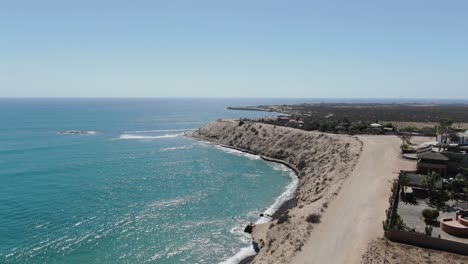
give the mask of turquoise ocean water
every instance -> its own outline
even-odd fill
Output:
[[[157,99],[0,99],[0,263],[216,263],[227,260],[249,244],[249,239],[241,232],[246,223],[257,221],[260,213],[278,206],[278,197],[286,191],[293,181],[289,171],[281,166],[264,162],[255,157],[187,139],[182,134],[217,118],[260,117],[269,113],[225,110],[227,106],[275,102],[271,100]],[[89,134],[78,135],[57,134],[69,130],[89,131]]]

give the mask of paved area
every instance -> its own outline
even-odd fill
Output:
[[[414,228],[418,232],[424,233],[426,224],[425,225],[424,218],[421,213],[425,209],[435,209],[430,206],[426,200],[418,199],[416,204],[410,204],[400,201],[398,207],[398,213],[404,222],[410,229]],[[468,243],[468,239],[456,237],[449,234],[441,230],[439,226],[435,225],[437,226],[433,226],[432,236],[435,237],[441,236],[441,238],[445,239],[464,243]],[[447,211],[439,211],[439,215],[438,220],[443,218],[450,217],[455,218],[455,210],[451,210]]]

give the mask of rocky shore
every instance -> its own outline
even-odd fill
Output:
[[[334,135],[317,132],[308,132],[296,129],[251,122],[232,120],[217,120],[187,135],[196,139],[228,146],[263,156],[263,158],[285,163],[297,172],[299,179],[299,186],[296,192],[296,198],[292,207],[282,212],[274,221],[255,226],[252,237],[261,247],[259,254],[253,259],[253,263],[287,263],[296,253],[301,251],[315,225],[319,224],[320,215],[327,209],[328,202],[336,196],[341,188],[343,181],[354,169],[362,148],[362,144],[357,138],[343,135]]]

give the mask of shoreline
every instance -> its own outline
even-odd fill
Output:
[[[222,144],[213,143],[212,141],[207,143],[215,145],[222,147],[235,150],[252,155],[259,156],[263,161],[270,162],[286,166],[293,173],[297,180],[299,179],[299,171],[293,165],[281,160],[276,159],[265,156],[258,153],[240,148],[235,147]],[[271,216],[271,221],[276,220],[282,213],[295,206],[292,204],[295,204],[297,199],[297,190],[299,186],[296,186],[292,197],[282,202]],[[277,198],[277,199],[281,197],[286,192],[282,192]],[[273,203],[270,207],[274,205]],[[200,139],[195,139],[198,140]]]
[[[273,112],[273,111],[266,109],[264,109],[260,107],[234,107],[228,106],[230,107],[226,107],[226,110],[232,110],[247,111],[251,111],[268,112]]]
[[[244,153],[260,157],[262,161],[274,163],[286,166],[294,175],[297,181],[299,180],[299,173],[297,169],[293,165],[283,161],[262,155],[258,153],[244,149],[236,147],[204,140],[200,138],[194,136],[189,134],[189,133],[184,135],[184,137],[189,138],[193,140],[211,145],[218,146],[223,148],[235,150]],[[297,192],[299,185],[297,184],[294,189],[293,193],[293,197],[281,202],[272,214],[269,214],[270,217],[259,217],[255,224],[270,223],[278,219],[281,214],[294,207],[297,203]],[[256,254],[246,256],[235,263],[240,264],[248,264],[252,263],[256,255]],[[274,202],[263,211],[267,211],[270,207],[274,206],[278,199],[279,199],[284,195],[288,193],[288,186],[294,182],[294,178],[293,180],[285,186],[285,190],[278,196],[276,197]],[[248,247],[246,247],[238,249],[240,250],[237,253],[229,258],[219,263],[232,263],[232,261],[236,261],[238,259],[234,259],[236,255],[240,253]],[[267,219],[267,222],[261,222],[262,219]],[[252,248],[251,244],[248,248]]]

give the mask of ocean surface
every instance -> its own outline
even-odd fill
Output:
[[[249,222],[263,221],[258,217],[261,212],[272,213],[292,192],[297,181],[289,170],[281,165],[264,162],[258,157],[200,142],[183,137],[184,132],[193,130],[208,122],[219,118],[262,117],[274,113],[224,110],[228,106],[278,102],[274,100],[168,99],[0,99],[0,263],[218,263],[222,261],[235,262],[236,257],[252,253],[245,248],[250,246],[249,238],[242,231]],[[71,130],[88,132],[84,134],[60,134]]]

